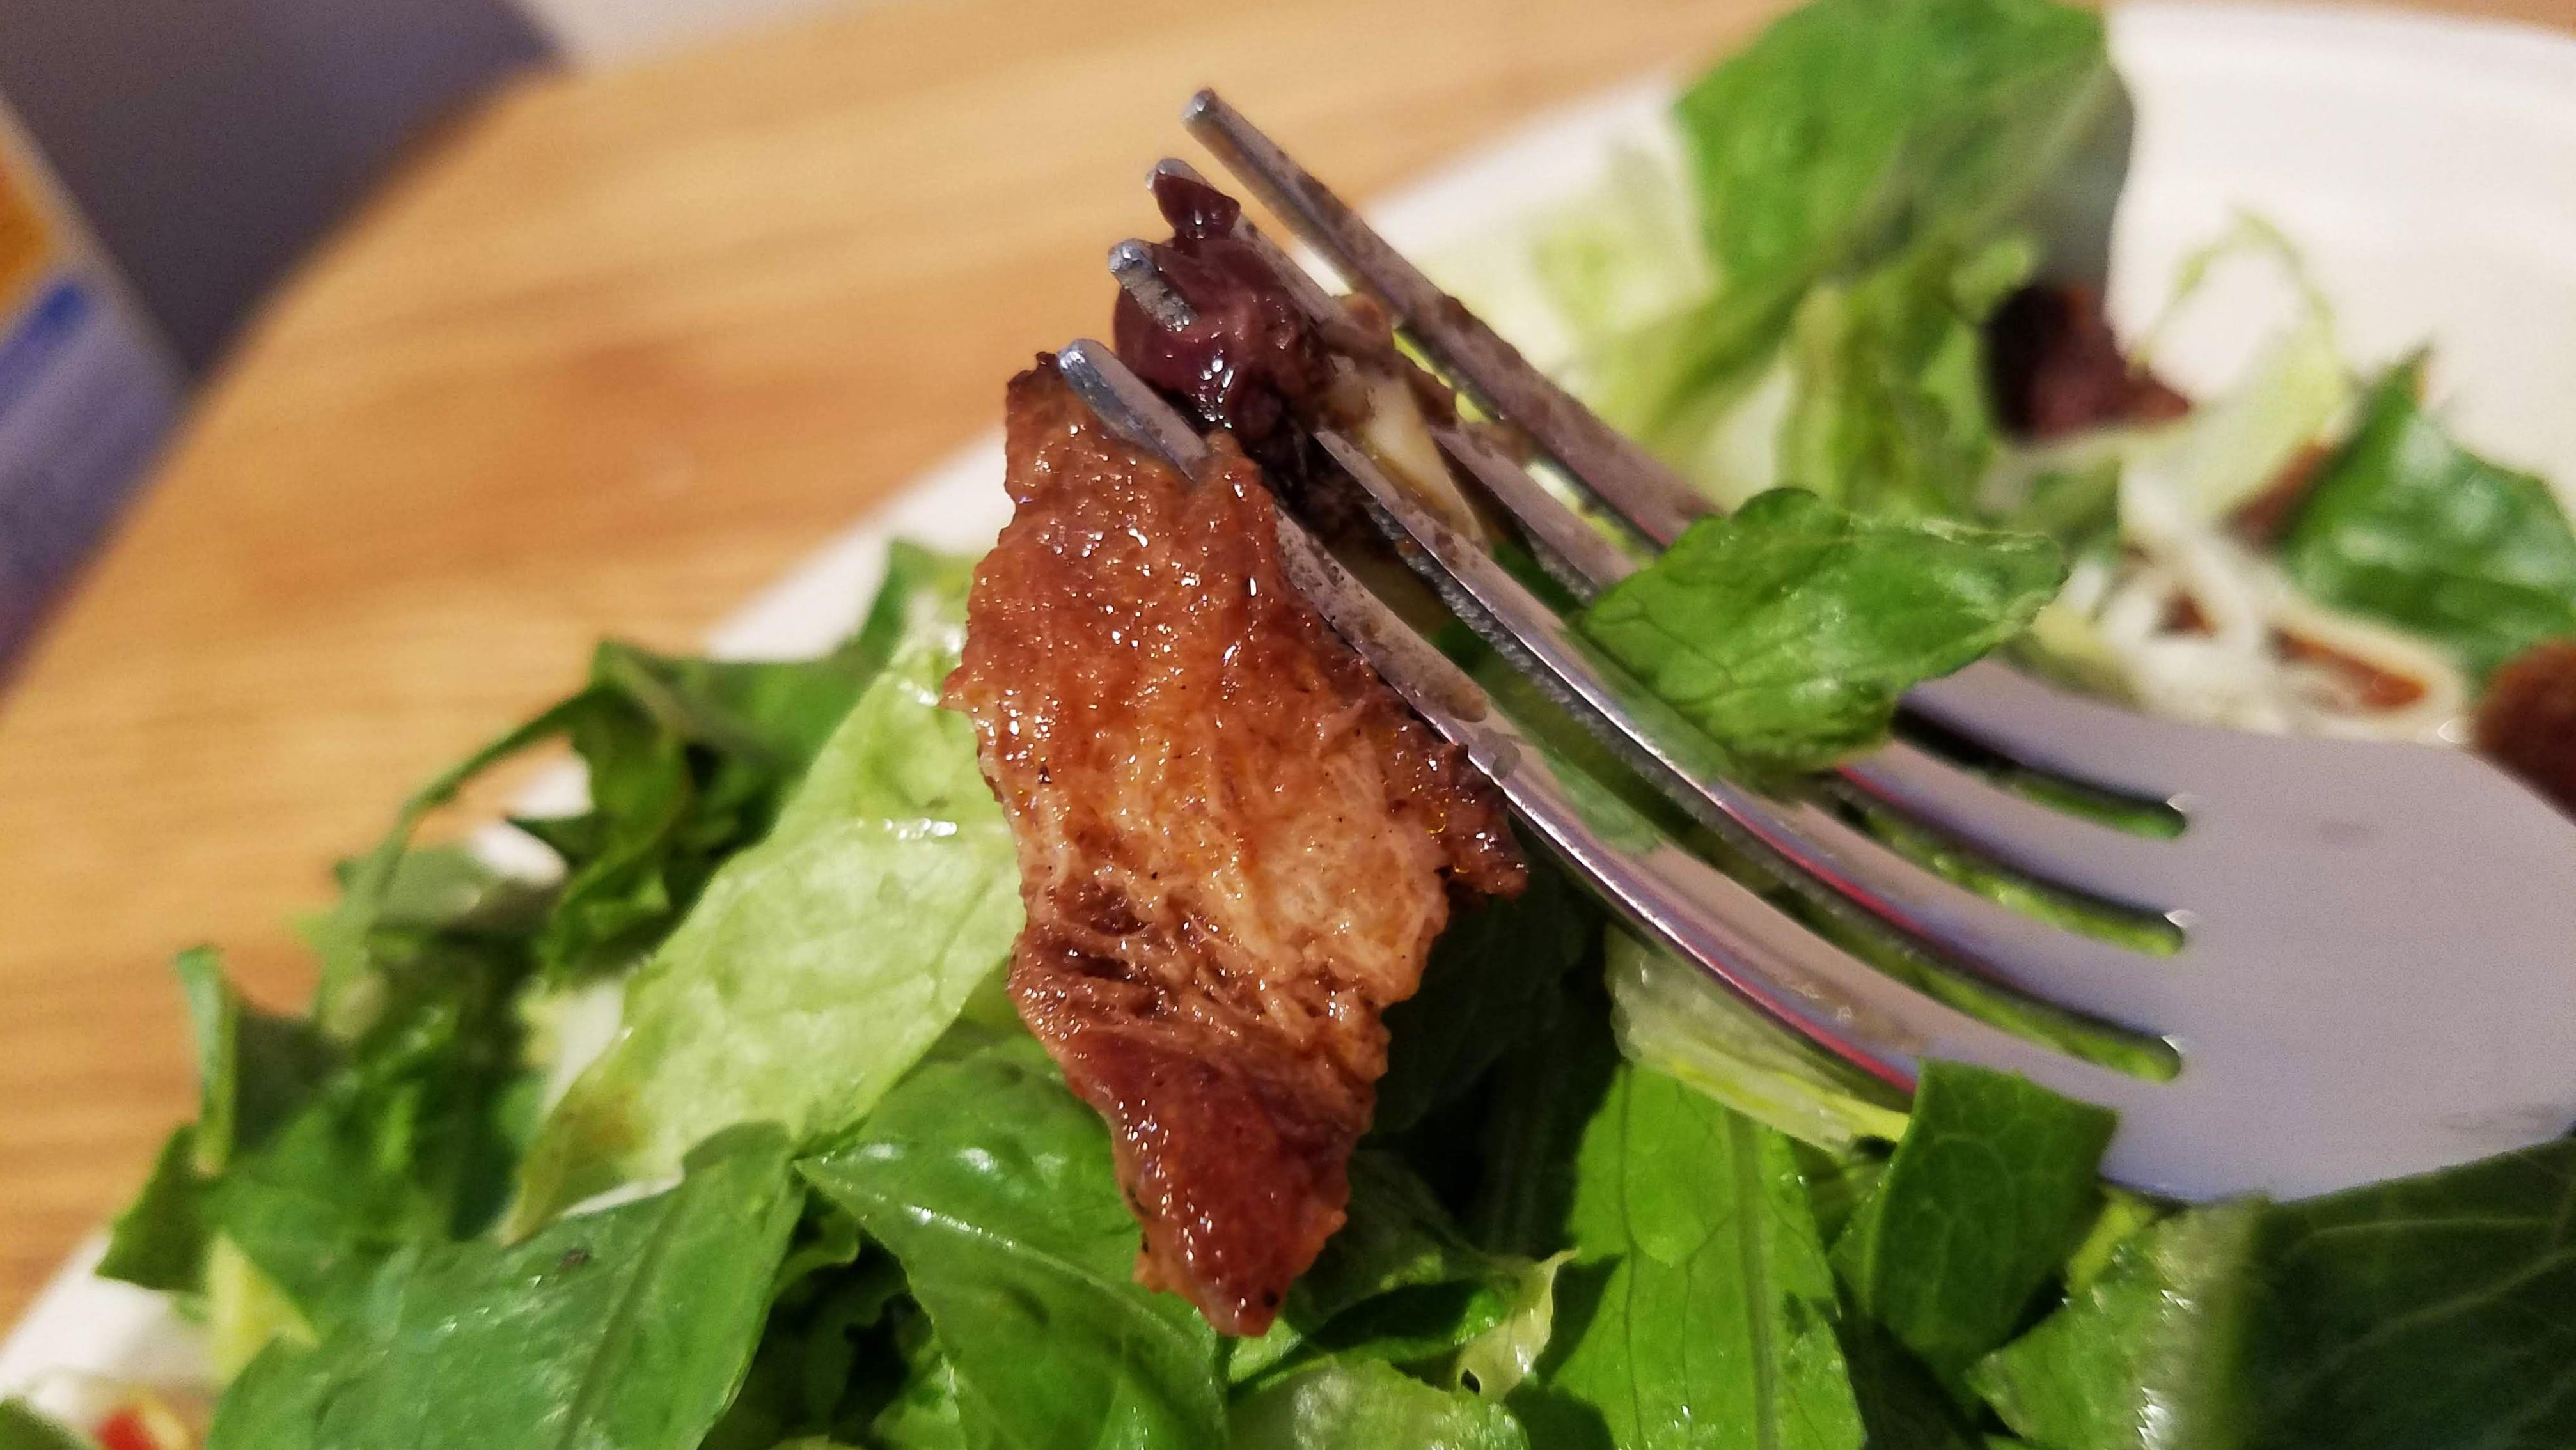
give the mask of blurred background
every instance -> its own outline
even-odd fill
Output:
[[[287,919],[326,897],[329,862],[373,839],[411,786],[570,685],[603,633],[679,649],[882,497],[993,425],[1003,380],[1039,347],[1103,324],[1103,247],[1154,225],[1139,179],[1152,158],[1183,146],[1176,109],[1195,85],[1218,84],[1346,191],[1366,197],[1546,109],[1647,71],[1694,67],[1787,7],[1772,0],[679,0],[0,0],[0,1004],[0,1325],[133,1184],[191,1092],[171,951],[209,939],[256,996],[293,1001],[310,967]],[[2569,26],[2576,0],[2420,0],[2418,6]]]
[[[496,82],[531,67],[611,65],[730,29],[779,21],[822,0],[382,0],[358,6],[322,0],[19,0],[7,7],[0,61],[0,464],[0,669],[155,454],[192,382],[206,374],[260,296],[407,146]]]

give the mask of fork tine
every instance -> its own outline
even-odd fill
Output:
[[[1339,199],[1211,90],[1201,90],[1184,110],[1184,124],[1315,249],[1386,305],[1400,325],[1486,408],[1524,431],[1621,519],[1657,546],[1669,546],[1692,520],[1713,511],[1707,501],[1671,471],[1528,365],[1516,350],[1416,270]]]
[[[2180,804],[2194,757],[2210,749],[2210,731],[2079,698],[1990,661],[1982,661],[1946,678],[1915,686],[1906,696],[1906,708],[1955,734],[2032,769],[2145,802]]]
[[[2185,906],[2187,865],[2178,842],[2137,835],[2045,806],[1901,741],[1839,766],[1836,772],[1854,793],[1903,817],[1926,823],[2023,875],[2135,911],[2166,916]]]

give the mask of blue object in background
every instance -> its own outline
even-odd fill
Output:
[[[182,405],[186,375],[207,369],[269,288],[332,222],[365,194],[410,139],[509,72],[549,61],[552,47],[511,0],[6,0],[0,95],[18,126],[0,120],[0,293],[0,674],[147,470]]]

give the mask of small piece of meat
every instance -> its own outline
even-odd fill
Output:
[[[1150,247],[1159,275],[1191,307],[1191,324],[1184,329],[1163,329],[1123,289],[1116,302],[1112,336],[1118,355],[1138,376],[1181,399],[1206,422],[1232,430],[1255,456],[1300,413],[1310,413],[1334,380],[1327,347],[1254,248],[1231,234],[1242,209],[1232,197],[1187,177],[1161,172],[1153,182],[1154,196],[1175,235]]]
[[[2265,487],[2237,507],[2227,522],[2239,536],[2259,546],[2274,547],[2285,537],[2309,491],[2334,456],[2333,450],[2320,443],[2310,443],[2293,456]]]
[[[2576,812],[2576,639],[2559,639],[2532,646],[2508,661],[2492,678],[2476,713],[2476,739],[2479,750],[2572,814]]]
[[[2000,422],[2014,435],[2035,439],[2055,438],[2109,423],[2165,421],[2190,412],[2189,399],[2147,371],[2133,367],[2123,354],[2098,295],[2086,287],[2036,284],[2018,291],[2002,304],[1986,325],[1989,391]]]
[[[1219,433],[1209,472],[1194,484],[1105,431],[1045,359],[1009,387],[1007,447],[1015,517],[975,573],[962,663],[947,685],[949,702],[975,718],[983,767],[1013,822],[1028,920],[1015,948],[1009,987],[1023,1017],[1112,1130],[1120,1176],[1145,1233],[1140,1280],[1187,1295],[1220,1331],[1257,1335],[1344,1216],[1347,1156],[1368,1125],[1387,1050],[1380,1012],[1415,991],[1427,952],[1460,895],[1516,893],[1526,874],[1494,788],[1407,711],[1281,573],[1272,496],[1232,439]]]

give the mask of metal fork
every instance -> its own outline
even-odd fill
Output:
[[[1940,1004],[1850,956],[1639,820],[1600,810],[1597,799],[1283,516],[1281,542],[1302,589],[1391,685],[1495,779],[1521,817],[1641,930],[1841,1056],[1901,1086],[1931,1057],[2007,1069],[2122,1113],[2106,1169],[2118,1182],[2182,1197],[2312,1193],[2448,1165],[2560,1135],[2576,1112],[2576,826],[2508,776],[2463,751],[2361,742],[2282,739],[2161,722],[2063,693],[1984,664],[1911,693],[1912,713],[2009,761],[2109,794],[2170,805],[2186,824],[2173,840],[2134,835],[2046,808],[1917,748],[1896,744],[1842,768],[1838,788],[2039,881],[2169,919],[2183,935],[2174,955],[2149,955],[2026,917],[1924,870],[1812,799],[1773,797],[1724,779],[1714,747],[1466,537],[1454,531],[1328,427],[1316,438],[1369,494],[1401,550],[1456,611],[1673,801],[1824,903],[1923,953],[2069,1011],[2166,1039],[2182,1064],[2171,1081],[2149,1081],[2078,1060]],[[1517,428],[1646,545],[1666,545],[1708,507],[1679,479],[1540,375],[1211,91],[1184,113],[1190,129],[1338,272],[1377,298],[1410,341],[1489,413]],[[1553,574],[1586,599],[1637,568],[1634,552],[1608,539],[1472,427],[1439,427],[1436,441],[1519,524]],[[1205,454],[1196,432],[1095,342],[1063,353],[1065,373],[1109,425],[1189,471]],[[1155,316],[1172,316],[1141,244],[1122,244],[1112,268]],[[1337,305],[1247,222],[1240,227],[1310,311]]]

